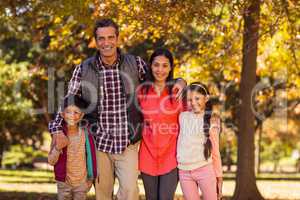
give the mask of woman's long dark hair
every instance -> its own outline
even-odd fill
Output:
[[[155,78],[154,77],[152,71],[151,66],[154,60],[157,56],[165,56],[169,61],[171,69],[168,76],[166,80],[166,85],[168,89],[168,94],[171,98],[172,94],[172,90],[174,85],[174,79],[173,75],[174,71],[174,63],[172,54],[168,49],[162,48],[158,48],[160,49],[156,49],[152,54],[149,61],[149,67],[146,75],[146,79],[142,87],[142,90],[143,94],[148,94],[151,84],[154,83]],[[169,99],[172,101],[172,98]]]
[[[210,132],[209,134],[210,128],[210,121],[212,113],[212,105],[211,100],[208,99],[208,100],[205,105],[205,109],[204,120],[203,128],[206,139],[206,141],[204,145],[204,155],[206,160],[210,157],[212,148],[212,144],[209,135],[210,137]],[[188,86],[187,91],[194,91],[199,93],[205,96],[209,96],[209,92],[207,86],[202,83],[198,82],[194,82]]]

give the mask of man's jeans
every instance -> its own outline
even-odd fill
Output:
[[[105,153],[100,151],[96,151],[97,161],[98,176],[95,182],[96,200],[112,200],[113,198],[114,178],[117,177],[119,182],[119,188],[117,194],[117,200],[139,200],[138,187],[137,182],[139,173],[138,168],[138,148],[139,144],[137,142],[136,144],[128,146],[125,151],[121,154],[115,154]]]

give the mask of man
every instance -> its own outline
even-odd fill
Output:
[[[90,123],[95,122],[97,129],[95,136],[97,151],[97,160],[98,176],[95,184],[96,196],[96,200],[112,200],[114,181],[114,175],[116,175],[120,185],[117,194],[117,199],[122,200],[139,200],[137,183],[138,173],[138,143],[133,144],[130,140],[131,126],[139,122],[137,110],[132,101],[137,86],[145,78],[147,67],[145,63],[140,57],[127,54],[122,54],[118,47],[118,25],[110,19],[105,19],[97,21],[94,29],[94,35],[96,42],[97,51],[96,55],[84,61],[76,67],[71,78],[68,89],[68,94],[76,94],[82,96],[86,101],[90,103],[89,109],[90,113],[87,118]],[[57,142],[67,142],[67,138],[61,133],[63,120],[57,113],[55,120],[49,124],[49,129]],[[185,81],[178,81],[175,87],[180,90],[185,85]]]

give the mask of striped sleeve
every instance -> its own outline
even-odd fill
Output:
[[[82,65],[77,65],[74,71],[71,79],[70,80],[68,87],[68,93],[67,95],[71,94],[73,95],[77,95],[81,96],[81,86],[82,70]]]
[[[51,144],[51,149],[48,155],[48,163],[53,166],[56,164],[59,158],[59,154],[60,156],[61,151],[58,151],[55,147],[54,141],[52,139]]]
[[[136,56],[136,60],[138,69],[139,79],[140,81],[144,81],[146,77],[147,70],[147,66],[146,62],[141,58],[142,57]]]

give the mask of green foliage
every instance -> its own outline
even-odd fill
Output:
[[[292,151],[295,149],[299,149],[300,142],[299,130],[300,132],[299,123],[299,119],[293,119],[285,120],[281,118],[274,118],[266,121],[263,128],[264,132],[262,141],[263,143],[262,148],[262,157],[263,161],[274,161],[278,162],[281,158],[286,157],[291,157]]]
[[[0,111],[0,137],[1,151],[7,149],[9,145],[14,144],[27,144],[31,143],[32,147],[37,146],[43,142],[36,142],[41,140],[41,128],[36,117],[31,115],[30,112],[33,107],[33,103],[29,96],[31,91],[28,89],[31,87],[32,74],[28,68],[28,63],[22,62],[19,63],[5,64],[4,61],[0,61],[0,89],[1,91],[0,96],[1,100]]]
[[[24,166],[29,167],[33,167],[33,160],[37,158],[43,158],[47,157],[47,153],[43,152],[39,150],[33,149],[33,147],[29,146],[16,145],[12,145],[9,150],[10,151],[5,152],[4,155],[2,166],[6,168],[12,168],[16,167],[16,168]]]
[[[25,117],[26,113],[31,107],[31,101],[25,98],[22,98],[22,85],[27,85],[29,76],[28,65],[27,63],[21,63],[8,65],[1,61],[0,64],[0,86],[1,92],[0,97],[2,101],[0,109],[1,115],[1,124],[6,120],[8,121],[13,120],[18,123],[18,121]]]

